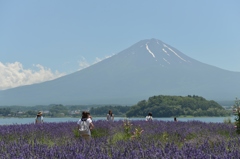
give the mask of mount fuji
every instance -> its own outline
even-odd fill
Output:
[[[201,96],[207,99],[219,101],[228,100],[232,101],[240,95],[240,72],[234,72],[221,69],[198,61],[187,56],[168,44],[156,39],[148,39],[139,42],[113,56],[80,71],[58,78],[54,80],[36,84],[23,86],[6,90],[0,91],[0,105],[37,105],[60,104],[70,105],[71,104],[115,104],[128,105],[135,104],[139,101],[155,95],[181,95],[179,96],[196,95]]]

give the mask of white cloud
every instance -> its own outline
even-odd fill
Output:
[[[95,58],[95,60],[93,64],[97,63],[103,60],[103,59],[101,59],[97,57]],[[105,58],[104,59],[105,59]]]
[[[98,57],[96,57],[94,62],[91,64],[88,62],[87,61],[83,56],[78,62],[79,68],[78,70],[81,70],[90,66],[99,62],[112,56],[114,55],[108,55],[110,56],[106,56],[103,58],[102,59]]]
[[[112,55],[105,56],[105,60],[106,59],[111,57],[116,54],[112,54]]]
[[[0,62],[0,90],[2,90],[19,86],[24,85],[28,85],[36,83],[38,83],[55,79],[64,75],[66,74],[61,73],[57,72],[59,71],[52,72],[51,69],[47,68],[44,68],[42,65],[38,64],[33,66],[36,67],[36,70],[26,69],[25,70],[20,62],[8,63],[4,64]]]
[[[20,62],[8,63],[4,63],[0,62],[0,90],[3,90],[20,86],[25,85],[29,85],[55,79],[65,75],[65,73],[60,73],[57,71],[54,72],[50,69],[43,66],[39,64],[33,65],[35,69],[28,69],[24,68],[22,64]],[[82,59],[78,61],[79,69],[77,70],[80,70],[86,68],[103,60],[112,56],[112,55],[108,56],[107,56],[103,59],[96,57],[94,62],[92,64],[88,63],[84,57],[82,57]]]
[[[90,64],[88,63],[84,57],[83,57],[78,61],[79,69],[77,70],[81,70],[90,66]]]

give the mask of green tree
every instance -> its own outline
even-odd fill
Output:
[[[109,106],[94,107],[96,108],[92,107],[90,110],[91,115],[95,115],[106,116],[109,110],[111,110],[115,116],[124,116],[126,113],[130,108],[129,106],[114,106],[109,105]]]
[[[0,108],[0,114],[3,116],[9,116],[7,115],[11,113],[11,109],[9,108]]]
[[[236,97],[235,103],[233,107],[235,112],[235,117],[236,115],[235,120],[236,122],[235,123],[237,128],[236,131],[239,135],[240,133],[240,100],[237,98]]]
[[[29,110],[24,113],[28,116],[36,116],[37,112],[32,110]]]
[[[52,105],[49,110],[53,116],[60,116],[61,113],[68,114],[68,110],[67,107],[64,106],[60,104],[58,105]]]

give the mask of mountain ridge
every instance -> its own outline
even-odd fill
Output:
[[[157,39],[152,39],[148,40],[142,40],[115,55],[104,60],[89,67],[71,74],[49,81],[41,83],[9,89],[0,92],[1,105],[30,105],[58,103],[63,104],[134,104],[140,100],[146,99],[151,96],[156,95],[197,95],[202,96],[207,99],[211,99],[215,100],[219,99],[234,100],[238,94],[239,96],[240,82],[235,79],[240,79],[240,73],[224,70],[211,65],[205,64],[185,55],[173,47]]]

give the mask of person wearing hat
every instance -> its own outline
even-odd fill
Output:
[[[35,119],[35,124],[42,123],[43,123],[43,118],[42,113],[43,112],[39,111]]]

